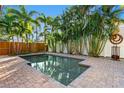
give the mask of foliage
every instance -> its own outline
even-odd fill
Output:
[[[68,8],[64,11],[62,15],[54,17],[48,16],[42,13],[40,13],[36,11],[27,11],[25,7],[26,6],[18,6],[17,5],[18,9],[7,7],[5,8],[0,17],[0,36],[5,35],[4,39],[7,40],[15,42],[15,38],[20,42],[28,42],[26,43],[34,42],[38,42],[40,37],[41,38],[42,38],[44,42],[48,44],[49,48],[51,48],[52,52],[62,52],[62,54],[66,48],[67,52],[71,54],[83,54],[84,47],[86,47],[88,54],[88,55],[93,56],[100,56],[100,55],[104,48],[107,41],[111,35],[116,30],[118,30],[119,24],[124,21],[119,17],[123,12],[124,11],[124,7],[120,6],[110,5],[112,6],[92,6],[84,5],[86,6],[80,5],[76,5]],[[19,50],[15,52],[20,53],[21,49],[19,46]],[[41,31],[41,26],[43,29],[43,31]],[[57,51],[57,50],[59,46],[59,51]]]
[[[72,49],[68,49],[69,54],[70,53],[75,52],[73,53],[78,53],[79,51],[78,52],[78,47],[80,44],[80,48],[82,47],[82,43],[87,49],[87,51],[90,56],[99,56],[103,50],[107,41],[112,33],[117,27],[118,29],[119,24],[122,20],[119,17],[119,15],[123,12],[123,8],[121,8],[118,6],[73,6],[66,11],[64,13],[62,16],[62,20],[63,24],[62,29],[65,33],[66,37],[67,35],[67,40],[71,42],[67,42],[69,43],[71,47],[70,48]],[[72,52],[73,46],[72,48],[73,44],[78,46],[75,46],[74,45],[74,50],[76,50],[77,48],[77,51],[73,51]],[[81,49],[80,50],[81,53]]]

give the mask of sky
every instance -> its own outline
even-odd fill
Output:
[[[67,10],[65,9],[71,6],[69,5],[27,5],[25,6],[27,11],[29,11],[33,10],[37,11],[41,13],[43,13],[47,16],[51,16],[54,17],[58,15],[60,15],[64,12],[63,11]],[[120,15],[120,18],[124,19],[124,13]],[[19,8],[15,5],[11,5],[10,7],[17,8]]]
[[[61,15],[62,14],[64,10],[67,10],[65,9],[71,6],[67,5],[25,5],[25,7],[28,12],[33,10],[34,12],[34,10],[40,13],[44,13],[46,17],[47,16],[51,16],[54,17],[58,15]],[[10,7],[18,9],[18,6],[16,5],[10,5],[12,6],[8,6]]]
[[[62,14],[65,9],[69,7],[68,5],[36,5],[30,6],[32,5],[27,5],[26,8],[28,11],[35,10],[39,12],[43,13],[47,16],[54,16],[52,17]]]
[[[31,11],[34,10],[38,12],[46,14],[44,15],[47,16],[52,16],[53,17],[63,14],[63,11],[67,10],[65,9],[71,6],[67,5],[26,5],[25,7],[27,11]],[[43,31],[43,25],[42,23],[42,27],[41,31]],[[42,38],[41,37],[41,39],[42,39]]]
[[[25,6],[27,11],[29,11],[33,10],[37,11],[41,13],[43,13],[47,16],[51,16],[54,17],[58,15],[61,15],[62,14],[64,10],[67,10],[65,9],[71,6],[69,5],[27,5]],[[124,13],[120,15],[120,18],[124,19]]]

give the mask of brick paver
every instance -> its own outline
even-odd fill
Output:
[[[84,56],[72,55],[64,54],[48,53],[51,54],[63,56],[77,58],[82,59],[86,59],[78,64],[83,65],[91,66],[87,69],[87,70],[78,77],[67,86],[65,86],[49,77],[31,67],[27,65],[25,60],[19,57],[1,57],[0,62],[0,87],[3,88],[54,88],[58,87],[62,88],[65,87],[69,87],[67,88],[73,87],[78,88],[76,87],[83,88],[94,88],[92,87],[99,88],[105,88],[120,87],[124,87],[124,61],[114,61],[110,59],[106,58],[97,58]]]

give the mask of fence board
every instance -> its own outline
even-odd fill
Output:
[[[48,47],[47,49],[48,46],[44,43],[29,43],[29,44],[21,42],[0,42],[0,55],[9,55],[17,53],[31,53],[29,52],[33,53],[47,51]]]

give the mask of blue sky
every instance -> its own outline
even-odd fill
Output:
[[[62,14],[65,9],[69,7],[68,5],[34,5],[30,6],[32,5],[27,5],[26,8],[28,11],[34,10],[45,14],[47,16],[54,16],[52,17]]]
[[[65,9],[71,6],[68,5],[25,5],[25,7],[28,12],[34,10],[40,13],[44,13],[46,16],[50,16],[54,17],[58,15],[60,15],[64,12],[63,11],[67,10]],[[18,9],[18,6],[16,5],[10,5],[8,6],[14,8]]]
[[[64,10],[67,10],[65,9],[71,6],[67,5],[26,5],[26,9],[29,11],[33,10],[43,13],[47,16],[52,16],[53,17],[59,15],[61,15],[62,14]],[[120,18],[124,19],[124,14],[122,14],[121,13]]]
[[[43,13],[47,16],[51,16],[54,17],[58,15],[61,15],[62,14],[64,10],[67,10],[65,9],[71,6],[69,5],[27,5],[25,6],[27,11],[29,11],[33,10],[37,11],[41,13]],[[11,5],[10,7],[17,8],[19,8],[15,5]],[[124,14],[123,14],[119,16],[121,17],[120,18],[124,19]]]

